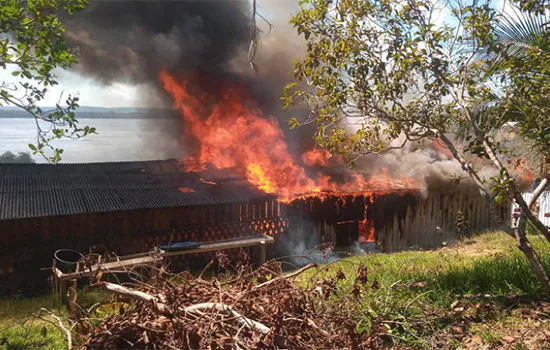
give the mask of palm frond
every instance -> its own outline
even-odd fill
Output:
[[[545,35],[549,35],[545,26],[548,21],[548,17],[547,13],[539,14],[529,13],[519,10],[515,5],[510,5],[510,10],[506,13],[501,13],[497,18],[497,22],[495,30],[496,35],[499,42],[506,46],[506,53],[511,56],[519,56],[524,55],[527,50],[536,47],[549,52],[549,47],[544,47],[540,45],[540,38]]]

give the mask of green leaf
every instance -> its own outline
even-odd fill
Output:
[[[69,48],[63,38],[66,31],[60,18],[66,19],[66,13],[71,14],[82,9],[88,4],[90,0],[33,0],[25,1],[7,0],[0,5],[0,33],[10,33],[9,38],[0,37],[0,68],[6,69],[8,65],[14,68],[10,75],[18,77],[22,80],[9,85],[0,90],[0,105],[21,105],[33,118],[41,118],[41,110],[36,108],[44,99],[50,87],[57,84],[54,72],[57,68],[68,68],[78,60]],[[57,137],[78,137],[77,120],[74,115],[69,115],[69,123],[65,123],[64,116],[78,106],[77,100],[67,107],[57,107],[55,111],[48,115],[51,126],[38,130],[39,138],[36,145],[29,144],[29,148],[34,152],[51,161],[59,161],[61,153],[48,143]],[[55,131],[57,125],[63,125],[67,129],[65,134]]]
[[[502,193],[500,193],[494,198],[495,202],[499,205],[503,205],[502,204],[504,200],[504,197]]]
[[[300,126],[301,124],[297,118],[295,117],[291,117],[289,121],[289,127],[291,130],[296,128]]]

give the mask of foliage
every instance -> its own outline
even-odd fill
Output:
[[[514,0],[513,2],[517,4],[522,10],[528,12],[538,14],[544,13],[549,7],[550,6],[550,2],[546,0]]]
[[[31,155],[27,152],[19,152],[17,155],[9,151],[6,152],[0,155],[0,163],[32,163],[36,162],[31,158]]]
[[[64,102],[66,106],[56,105],[56,110],[46,111],[41,110],[38,105],[44,98],[50,87],[58,84],[55,74],[55,68],[66,69],[77,61],[76,55],[68,49],[63,35],[65,30],[57,14],[63,11],[72,14],[88,5],[88,0],[5,0],[0,8],[0,68],[12,70],[12,75],[21,79],[18,83],[3,82],[0,86],[0,105],[12,105],[22,108],[35,118],[37,127],[36,143],[28,145],[34,154],[39,154],[52,162],[58,162],[63,151],[49,144],[53,140],[63,138],[78,138],[95,132],[95,128],[79,126],[75,114],[78,104],[78,97],[69,95]]]
[[[510,14],[498,12],[490,1],[466,0],[443,2],[428,0],[344,0],[340,1],[304,0],[301,11],[290,20],[307,41],[307,53],[295,63],[295,76],[302,84],[290,83],[285,90],[285,107],[295,103],[306,104],[310,109],[310,115],[305,120],[291,119],[291,127],[312,123],[317,126],[316,141],[334,154],[343,154],[350,163],[361,155],[382,152],[404,146],[402,141],[441,140],[479,188],[493,210],[508,197],[518,202],[525,217],[550,239],[550,232],[528,209],[513,175],[516,169],[506,160],[518,156],[515,149],[501,139],[503,126],[514,125],[514,130],[542,159],[550,156],[550,70],[550,32],[546,29],[544,16],[515,8],[520,20],[511,19]],[[522,250],[549,290],[550,280],[544,275],[538,255],[530,247],[523,231],[517,237]],[[493,166],[495,177],[485,177],[480,174],[480,166]]]
[[[543,73],[549,56],[537,48],[545,45],[546,30],[537,35],[538,47],[526,49],[521,57],[510,55],[509,46],[510,42],[501,26],[497,34],[497,25],[506,19],[484,2],[451,3],[444,9],[439,9],[431,1],[410,1],[406,3],[394,0],[381,1],[341,1],[334,4],[330,1],[311,1],[291,21],[308,41],[307,55],[296,64],[296,77],[307,82],[312,89],[293,90],[295,83],[286,88],[286,104],[296,102],[307,103],[313,113],[303,123],[313,122],[318,125],[317,140],[332,151],[346,154],[351,160],[355,155],[386,150],[403,134],[410,141],[426,138],[434,138],[449,133],[463,136],[466,142],[465,152],[482,157],[489,157],[482,143],[488,142],[495,151],[506,151],[491,136],[507,122],[516,121],[522,136],[538,139],[541,151],[548,153],[545,137],[537,118],[546,114],[526,106],[527,102],[543,109],[544,101],[535,100],[547,95],[520,90],[529,85],[517,79],[532,73],[534,66]],[[436,19],[446,15],[451,18],[448,22],[461,25],[437,24]],[[358,130],[351,135],[348,127],[350,123],[360,123]],[[501,63],[497,68],[492,62],[495,54],[501,55]],[[497,84],[503,98],[496,98],[493,89]],[[540,87],[544,87],[548,77],[539,75]]]

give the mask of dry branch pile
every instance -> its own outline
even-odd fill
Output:
[[[154,283],[141,283],[130,288],[117,284],[99,281],[100,285],[124,299],[133,299],[131,307],[120,314],[106,317],[96,326],[89,328],[81,349],[212,349],[337,348],[371,348],[375,345],[369,335],[356,332],[352,313],[334,307],[329,308],[324,300],[330,293],[330,283],[310,289],[299,288],[288,274],[283,276],[279,262],[271,262],[253,271],[249,268],[241,269],[239,274],[229,281],[221,282],[215,279],[209,281],[183,273],[175,276],[162,273],[157,276]],[[316,265],[309,265],[291,275],[295,275]]]

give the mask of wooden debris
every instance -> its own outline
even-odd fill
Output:
[[[131,288],[118,284],[103,282],[96,284],[114,293],[120,298],[134,301],[132,306],[122,313],[106,317],[83,334],[82,350],[121,348],[154,349],[267,349],[348,348],[352,349],[369,348],[379,348],[368,332],[355,331],[356,306],[328,309],[319,306],[319,296],[314,290],[298,287],[292,278],[316,266],[312,263],[286,276],[281,272],[280,263],[270,262],[253,271],[249,266],[243,266],[236,277],[222,283],[216,280],[208,281],[193,277],[189,274],[170,275],[161,268],[153,283],[134,284]],[[264,278],[266,273],[270,275],[269,281]]]

